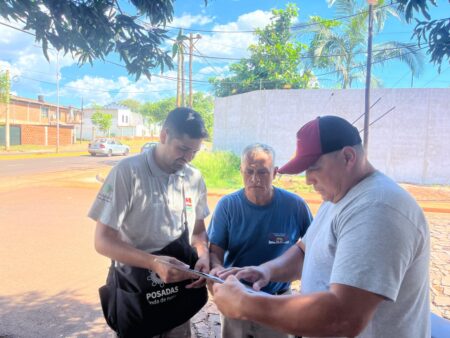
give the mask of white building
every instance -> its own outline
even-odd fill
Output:
[[[145,125],[144,117],[140,114],[132,112],[128,107],[116,103],[112,103],[102,107],[102,112],[112,115],[112,125],[108,136],[106,135],[93,124],[91,119],[93,114],[95,113],[95,109],[91,108],[84,110],[83,115],[82,124],[76,127],[76,132],[77,138],[87,139],[90,140],[98,136],[125,137],[142,137],[151,136],[151,131],[149,127]]]

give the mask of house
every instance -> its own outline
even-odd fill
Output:
[[[130,137],[142,137],[151,136],[151,129],[145,125],[144,117],[140,114],[133,112],[126,106],[115,103],[111,103],[102,107],[101,112],[112,115],[112,125],[108,135],[106,135],[93,124],[91,119],[96,110],[95,108],[84,109],[82,124],[76,127],[76,134],[78,138],[86,139],[90,140],[95,138],[97,136]]]
[[[40,94],[37,100],[11,95],[9,106],[10,145],[56,145],[58,137],[58,128],[59,130],[59,145],[73,144],[75,140],[74,128],[81,123],[81,110],[70,106],[59,106],[59,124],[57,116],[58,105],[44,101],[44,97]],[[0,105],[0,146],[5,144],[6,105]]]

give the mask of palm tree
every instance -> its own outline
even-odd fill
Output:
[[[357,0],[327,0],[330,6],[335,6],[337,17],[347,17],[342,22],[325,20],[318,17],[311,17],[313,24],[309,30],[313,35],[308,55],[311,59],[310,66],[322,69],[329,69],[336,73],[339,82],[342,88],[351,88],[355,82],[364,82],[365,77],[367,42],[367,19],[368,13],[365,0],[358,5]],[[421,72],[423,67],[423,55],[414,44],[395,41],[391,41],[373,45],[372,63],[382,65],[392,59],[400,60],[408,66],[414,76],[418,76]],[[374,8],[374,24],[375,32],[381,31],[388,14],[399,18],[398,14],[393,7],[383,5],[384,1],[382,0]],[[373,77],[374,85],[379,85],[379,81]]]

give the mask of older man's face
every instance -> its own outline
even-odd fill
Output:
[[[247,154],[246,158],[241,164],[241,173],[244,181],[245,189],[248,193],[259,194],[263,194],[270,193],[272,189],[272,183],[274,176],[274,169],[272,157],[268,154],[262,151]]]

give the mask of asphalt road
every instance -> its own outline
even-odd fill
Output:
[[[6,160],[0,161],[0,177],[7,177],[25,175],[30,175],[62,172],[68,170],[89,170],[104,166],[114,166],[119,161],[126,157],[122,156],[117,156],[111,157],[83,155],[84,156],[72,157],[38,158],[28,159]]]

